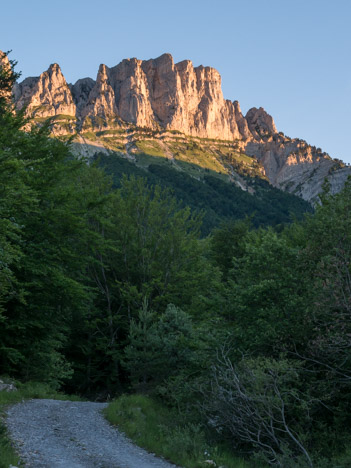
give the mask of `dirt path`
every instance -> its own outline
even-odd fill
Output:
[[[54,400],[31,400],[26,402],[12,406],[7,412],[7,425],[11,436],[26,467],[39,468],[174,468],[176,467],[136,446],[116,429],[109,425],[100,412],[107,404],[101,403],[60,401]]]

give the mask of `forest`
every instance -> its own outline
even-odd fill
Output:
[[[219,443],[256,466],[303,467],[347,467],[351,465],[350,423],[351,393],[351,182],[338,194],[330,195],[327,183],[316,209],[294,219],[279,218],[276,204],[269,214],[269,203],[260,199],[264,210],[250,217],[250,209],[232,216],[230,205],[225,216],[210,221],[204,230],[202,224],[209,211],[221,213],[214,204],[195,209],[171,187],[158,185],[134,174],[119,177],[118,183],[103,170],[101,159],[89,164],[71,155],[69,145],[49,136],[50,126],[32,127],[22,113],[15,113],[8,96],[17,77],[13,69],[2,68],[0,77],[0,373],[24,382],[33,381],[45,383],[54,389],[90,398],[108,399],[130,394],[141,394],[176,413],[189,433],[201,431],[209,447]]]
[[[210,234],[213,229],[226,222],[241,219],[247,216],[251,217],[254,227],[266,225],[276,226],[280,224],[290,222],[293,217],[301,219],[306,212],[312,212],[313,208],[308,202],[290,193],[281,191],[269,184],[267,180],[257,177],[241,176],[246,178],[246,182],[254,194],[244,191],[233,183],[226,182],[212,173],[206,174],[202,180],[198,180],[185,172],[180,172],[164,164],[150,164],[147,170],[141,168],[118,156],[97,153],[94,158],[99,167],[103,168],[106,173],[112,175],[113,187],[118,188],[124,175],[144,178],[148,185],[157,185],[171,190],[173,195],[179,202],[182,207],[189,206],[193,212],[202,212],[201,235],[206,236]]]

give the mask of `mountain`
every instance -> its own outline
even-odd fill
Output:
[[[273,119],[262,107],[250,109],[244,117],[238,102],[224,99],[221,87],[221,76],[214,68],[201,66],[195,67],[189,59],[175,64],[170,54],[164,54],[158,58],[149,60],[126,59],[111,69],[102,63],[99,68],[96,81],[90,78],[82,78],[72,85],[67,83],[58,64],[53,64],[38,77],[30,77],[15,85],[13,93],[17,108],[21,109],[26,106],[26,113],[39,123],[49,117],[53,120],[53,134],[64,136],[74,135],[75,147],[77,152],[91,156],[100,151],[107,152],[114,151],[131,160],[135,160],[135,154],[140,153],[140,146],[144,146],[142,153],[169,159],[175,163],[184,157],[184,149],[180,148],[184,142],[189,146],[198,145],[197,152],[192,161],[190,153],[186,160],[228,175],[231,180],[243,188],[248,188],[241,176],[245,158],[258,167],[255,175],[267,178],[272,185],[297,195],[309,201],[316,202],[325,178],[329,180],[332,192],[338,192],[351,172],[351,168],[339,160],[333,159],[326,153],[297,138],[292,139],[277,130]]]

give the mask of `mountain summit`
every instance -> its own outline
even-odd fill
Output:
[[[56,122],[54,131],[59,134],[77,134],[84,138],[84,131],[99,133],[106,131],[120,132],[129,125],[157,132],[179,132],[192,138],[213,139],[235,143],[235,149],[258,160],[270,182],[275,186],[294,193],[308,200],[316,200],[326,176],[330,181],[332,192],[340,190],[350,172],[351,168],[302,140],[289,138],[277,130],[273,119],[262,107],[250,109],[244,117],[238,102],[224,99],[221,87],[221,76],[215,68],[201,66],[195,67],[189,59],[175,64],[171,54],[164,54],[157,58],[145,61],[134,58],[126,59],[111,69],[102,63],[99,68],[96,80],[84,77],[72,85],[67,83],[58,64],[53,64],[38,77],[31,77],[16,85],[13,92],[17,108],[25,107],[28,115],[40,122],[43,118],[54,117]],[[125,141],[131,146],[130,137]],[[169,157],[172,151],[166,150]]]
[[[109,119],[119,118],[143,128],[177,130],[187,135],[225,140],[257,138],[257,126],[260,132],[277,132],[273,120],[263,109],[250,109],[245,120],[237,101],[233,102],[224,99],[221,87],[221,77],[217,70],[210,67],[194,67],[191,61],[187,60],[175,64],[170,54],[164,54],[158,58],[144,61],[133,58],[124,60],[114,67],[110,68],[103,64],[99,68],[96,81],[88,78],[78,80],[74,85],[68,85],[58,65],[54,64],[37,78],[28,78],[16,87],[14,93],[18,108],[28,105],[28,112],[35,117],[49,117],[61,114],[73,116],[82,121],[90,116],[98,128],[102,118],[105,125]]]

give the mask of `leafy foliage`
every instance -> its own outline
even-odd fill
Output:
[[[203,213],[202,235],[208,235],[212,229],[227,221],[242,219],[246,216],[252,216],[252,221],[255,226],[264,225],[276,225],[282,223],[290,222],[292,214],[300,219],[304,213],[312,211],[311,206],[302,199],[274,188],[267,182],[257,178],[250,179],[255,194],[253,195],[230,183],[224,182],[219,178],[208,174],[200,181],[184,172],[180,172],[170,167],[166,164],[150,164],[146,171],[117,156],[99,155],[97,159],[100,166],[104,168],[107,173],[112,175],[116,187],[120,186],[123,174],[141,176],[151,184],[171,189],[173,194],[183,206],[188,206],[194,211]]]
[[[177,374],[181,368],[186,367],[191,358],[192,324],[189,316],[171,304],[167,306],[166,311],[157,318],[148,308],[145,301],[143,307],[140,311],[137,320],[131,320],[128,339],[129,343],[124,350],[124,365],[129,372],[132,384],[137,390],[146,391],[170,377]]]

